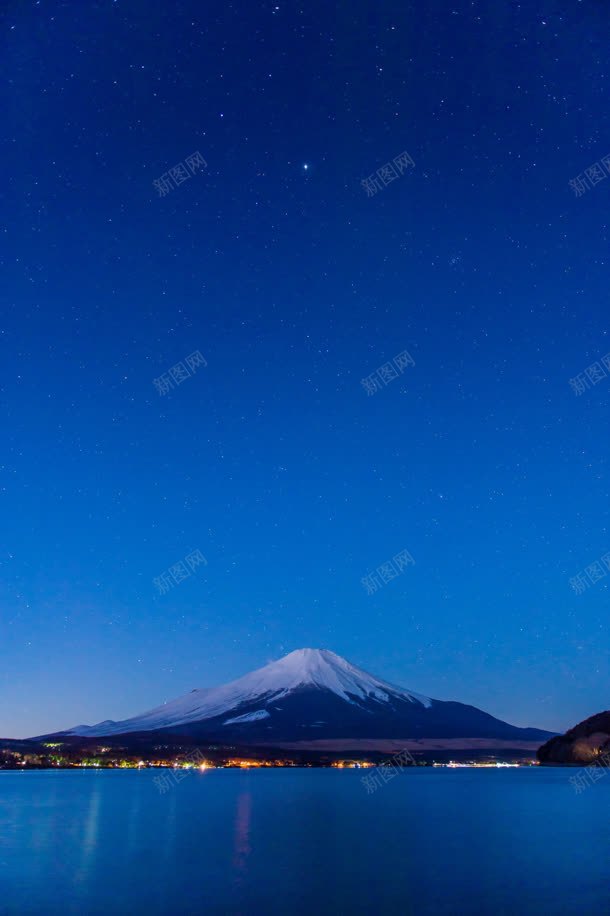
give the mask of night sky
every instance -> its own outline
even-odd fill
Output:
[[[0,736],[15,737],[132,715],[196,687],[215,686],[301,647],[328,648],[379,676],[434,697],[471,703],[515,724],[561,730],[608,706],[609,618],[608,435],[610,323],[608,317],[610,174],[599,165],[609,153],[607,6],[598,2],[425,4],[383,1],[213,2],[9,0],[0,18],[2,197],[0,346],[1,350]],[[413,559],[392,580],[383,565],[406,549]],[[389,364],[373,394],[361,382]],[[597,562],[584,588],[569,582]],[[586,390],[571,382],[593,364]],[[405,152],[414,164],[383,170]],[[412,363],[391,369],[405,350]],[[375,573],[376,591],[362,583]]]

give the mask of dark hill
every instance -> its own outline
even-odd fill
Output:
[[[569,730],[563,735],[553,737],[539,748],[537,755],[541,764],[588,764],[597,758],[600,754],[610,752],[610,711],[605,711],[590,717]]]

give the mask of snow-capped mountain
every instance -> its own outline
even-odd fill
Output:
[[[92,726],[80,726],[58,734],[92,737],[155,732],[219,741],[235,740],[244,743],[273,743],[342,738],[481,738],[527,741],[546,740],[550,733],[535,729],[516,728],[471,706],[455,702],[435,700],[377,678],[328,650],[300,649],[245,676],[217,688],[198,689],[135,717],[120,721],[107,720]]]
[[[336,654],[327,650],[301,649],[290,653],[284,657],[221,687],[209,689],[195,689],[183,696],[130,719],[119,721],[106,720],[93,726],[78,726],[66,733],[96,736],[155,730],[223,716],[248,705],[276,701],[293,691],[309,687],[329,691],[349,703],[370,699],[385,701],[392,695],[429,706],[432,700],[387,683],[352,665]],[[247,714],[249,721],[256,721],[251,714]],[[244,715],[232,719],[245,720]]]

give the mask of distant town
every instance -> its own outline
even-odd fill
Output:
[[[389,767],[397,765],[394,759],[334,758],[318,756],[307,759],[303,755],[263,757],[229,753],[231,749],[217,746],[206,747],[205,754],[201,749],[166,747],[160,746],[144,757],[128,753],[121,753],[114,747],[102,745],[88,748],[84,754],[59,741],[48,741],[30,749],[22,746],[27,742],[13,742],[20,747],[0,747],[0,770],[79,769],[129,769],[164,768],[176,770],[239,769],[259,768],[314,767],[364,769],[374,767]],[[491,757],[476,759],[454,760],[413,759],[409,754],[410,759],[401,761],[399,766],[463,768],[468,767],[486,768],[530,766],[538,765],[535,759],[504,760]]]

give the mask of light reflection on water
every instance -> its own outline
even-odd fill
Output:
[[[75,873],[75,884],[85,888],[91,879],[91,870],[98,841],[100,807],[102,796],[99,779],[96,775],[83,824],[82,851],[82,856],[79,869]]]
[[[235,822],[235,841],[233,863],[235,871],[235,883],[239,886],[241,883],[242,873],[246,871],[247,860],[251,851],[250,844],[250,825],[252,809],[252,796],[251,792],[247,791],[240,794],[237,799]]]

